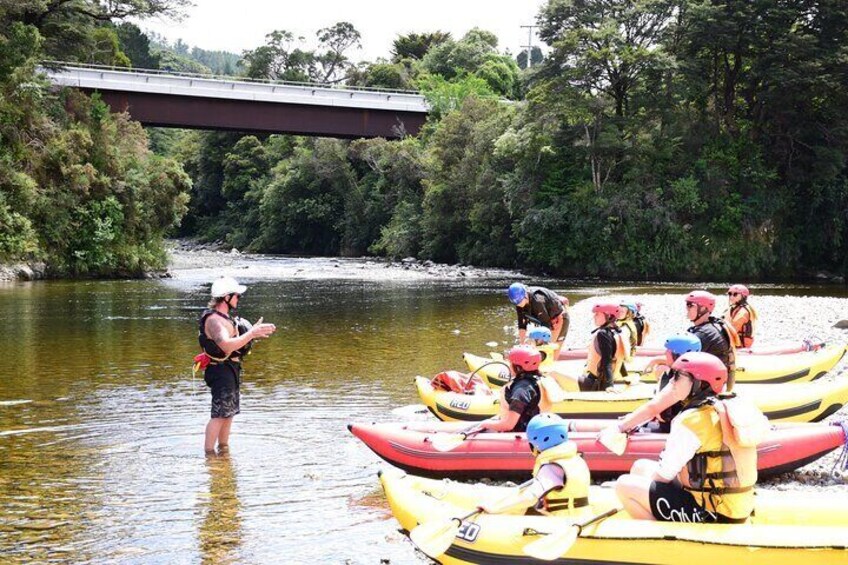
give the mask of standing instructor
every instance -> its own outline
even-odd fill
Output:
[[[507,294],[510,301],[516,306],[518,327],[519,344],[525,344],[528,322],[532,322],[540,326],[546,327],[551,330],[551,343],[557,344],[565,339],[569,328],[570,320],[567,309],[568,299],[560,296],[555,292],[543,287],[529,286],[519,283],[514,283],[509,286]]]
[[[199,318],[199,344],[206,358],[201,363],[205,368],[205,381],[212,393],[211,416],[205,430],[205,449],[207,453],[214,453],[216,444],[220,450],[227,450],[233,417],[240,412],[240,382],[242,357],[246,355],[253,340],[265,338],[274,333],[277,328],[272,324],[259,322],[254,326],[236,316],[236,311],[240,298],[247,288],[230,277],[222,277],[212,283],[210,302]]]

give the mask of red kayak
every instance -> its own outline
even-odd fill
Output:
[[[372,423],[368,424],[349,424],[348,429],[378,455],[391,464],[416,475],[440,478],[466,479],[491,478],[523,481],[530,477],[534,463],[525,435],[521,433],[483,433],[471,436],[449,451],[439,451],[433,447],[434,430],[457,430],[456,424],[434,424]],[[774,427],[765,441],[758,446],[758,468],[761,477],[787,472],[807,464],[846,444],[847,424],[782,424]],[[642,458],[657,459],[664,447],[667,434],[655,433],[637,433],[630,436],[625,453],[618,457],[597,441],[597,432],[570,432],[569,438],[576,442],[594,477],[609,477],[628,472],[635,460]],[[595,427],[589,422],[577,429],[585,429]]]
[[[796,343],[768,347],[738,348],[735,353],[743,355],[781,355],[812,351],[816,351],[827,345],[823,342],[812,340],[804,340]],[[569,348],[567,349],[561,349],[558,354],[557,359],[562,360],[587,359],[587,348]],[[645,357],[661,357],[665,355],[664,348],[638,347],[635,353],[636,356]]]

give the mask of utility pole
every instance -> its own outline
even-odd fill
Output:
[[[520,47],[527,49],[527,67],[528,69],[533,65],[531,60],[532,56],[533,30],[539,27],[536,25],[522,25],[521,28],[524,29],[524,28],[528,29],[528,44]]]

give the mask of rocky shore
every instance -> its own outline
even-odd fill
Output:
[[[448,279],[503,278],[525,279],[525,275],[505,269],[481,268],[458,264],[452,265],[441,264],[426,260],[422,261],[411,257],[396,261],[378,258],[331,258],[287,256],[278,256],[244,253],[237,249],[225,246],[223,242],[201,243],[190,239],[171,240],[168,245],[170,274],[176,277],[191,277],[194,271],[213,268],[219,271],[221,275],[240,276],[253,279],[284,277],[295,278],[368,278],[407,280],[421,278]]]

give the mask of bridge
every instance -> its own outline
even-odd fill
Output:
[[[416,134],[426,120],[429,107],[423,96],[419,93],[371,88],[340,87],[305,83],[273,82],[147,70],[118,69],[110,67],[51,62],[43,65],[41,69],[55,85],[78,88],[89,93],[98,92],[114,112],[129,112],[133,119],[149,126],[226,130],[262,133],[279,133],[344,138],[399,137]]]

